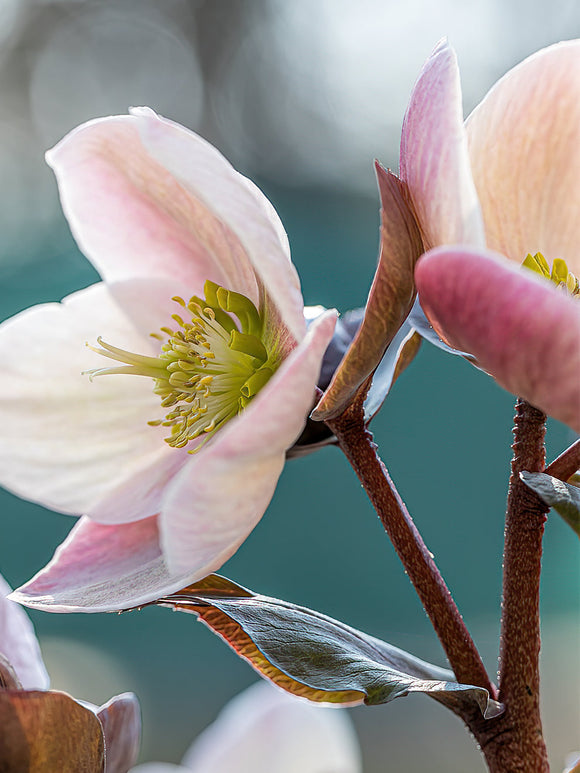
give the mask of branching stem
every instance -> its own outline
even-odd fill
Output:
[[[520,471],[543,471],[545,463],[545,415],[521,399],[517,401],[514,434],[513,455],[505,527],[504,572],[500,654],[499,693],[492,683],[448,589],[376,451],[371,434],[364,425],[361,395],[344,414],[328,423],[365,489],[415,588],[441,642],[458,681],[485,687],[493,698],[500,700],[505,706],[505,713],[493,719],[485,721],[478,710],[459,712],[479,743],[491,773],[548,773],[549,769],[539,710],[539,653],[540,647],[539,590],[542,538],[547,509],[538,497],[519,480]],[[580,443],[575,443],[547,469],[554,476],[566,478],[578,468]]]

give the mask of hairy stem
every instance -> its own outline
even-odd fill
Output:
[[[458,682],[485,687],[494,699],[496,690],[487,673],[474,643],[446,585],[394,485],[385,466],[378,456],[371,434],[365,427],[361,400],[351,405],[344,414],[328,423],[367,493],[409,577],[415,588],[445,651]]]
[[[545,465],[545,449],[544,444],[546,415],[523,400],[517,399],[512,463],[506,515],[504,552],[504,568],[499,677],[500,698],[506,707],[506,720],[516,731],[511,745],[517,745],[520,758],[520,767],[513,769],[538,773],[548,771],[547,754],[543,738],[539,707],[539,667],[540,633],[539,595],[543,530],[548,507],[518,479],[520,471],[541,472]]]
[[[499,677],[499,699],[505,706],[505,714],[487,723],[476,722],[471,728],[478,739],[490,770],[494,773],[548,773],[549,769],[539,710],[539,663],[540,639],[539,594],[542,542],[547,506],[518,478],[521,471],[542,472],[545,461],[544,439],[546,415],[519,398],[516,408],[513,451],[506,517],[504,553],[504,568]]]

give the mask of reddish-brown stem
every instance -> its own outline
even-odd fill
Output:
[[[489,678],[476,647],[446,585],[394,485],[384,464],[377,455],[371,434],[365,427],[361,400],[351,405],[342,416],[328,422],[340,445],[365,489],[415,588],[445,651],[458,681],[486,688],[494,699],[497,690]]]
[[[553,461],[545,470],[546,473],[561,480],[565,481],[580,468],[580,439],[578,439]]]
[[[549,769],[539,710],[539,661],[540,639],[539,597],[542,539],[547,509],[538,497],[520,481],[519,473],[525,470],[533,472],[543,471],[545,460],[544,440],[546,415],[519,398],[516,407],[512,464],[506,515],[504,557],[504,569],[499,676],[499,699],[505,706],[504,715],[479,727],[475,733],[480,743],[490,770],[505,773],[547,773]]]

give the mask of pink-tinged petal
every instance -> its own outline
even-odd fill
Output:
[[[485,245],[484,230],[480,207],[471,172],[463,121],[461,88],[455,52],[445,40],[439,43],[425,64],[414,87],[403,123],[400,158],[400,177],[407,185],[424,241],[426,249],[444,244],[463,243],[479,246]]]
[[[7,659],[14,670],[19,681],[24,689],[49,689],[49,678],[44,665],[32,623],[22,608],[17,604],[5,597],[11,592],[11,588],[0,574],[0,652]]]
[[[157,517],[153,516],[134,523],[113,526],[98,524],[85,517],[81,518],[62,545],[57,550],[51,562],[28,582],[11,595],[12,599],[27,606],[54,612],[100,612],[115,611],[142,605],[177,591],[197,579],[197,575],[169,572],[161,553]]]
[[[143,145],[139,132],[140,119],[132,116],[116,116],[91,121],[75,129],[47,154],[47,161],[56,174],[63,209],[79,246],[105,280],[114,281],[140,276],[178,278],[182,284],[184,294],[200,294],[206,278],[257,298],[257,287],[253,271],[241,243],[230,228],[155,159]],[[236,207],[236,202],[228,201],[225,206]]]
[[[130,113],[137,120],[142,143],[154,159],[174,176],[193,199],[200,202],[231,231],[243,246],[248,258],[264,284],[268,294],[281,314],[282,319],[298,341],[304,337],[303,301],[298,276],[291,261],[287,236],[277,214],[269,201],[251,181],[239,174],[217,150],[198,135],[157,115],[149,108],[133,108]],[[242,283],[231,287],[250,296]]]
[[[423,307],[432,324],[453,346],[473,354],[481,367],[490,373],[503,387],[580,432],[580,304],[547,281],[516,267],[493,253],[458,247],[436,249],[419,260],[416,270],[416,282]]]
[[[377,368],[387,348],[398,332],[411,309],[415,298],[414,267],[416,261],[423,251],[421,239],[414,215],[406,202],[404,187],[398,178],[377,163],[376,168],[381,200],[381,221],[379,261],[366,305],[362,323],[344,357],[335,371],[332,381],[311,416],[315,420],[326,420],[338,416],[353,398],[359,388]]]
[[[106,773],[126,773],[136,761],[139,753],[141,736],[141,720],[139,702],[136,696],[132,693],[125,693],[114,697],[95,711],[103,729],[105,745]]]
[[[292,445],[301,432],[311,407],[324,352],[332,337],[337,313],[331,310],[313,322],[306,337],[282,364],[279,369],[246,409],[219,432],[207,446],[187,464],[168,487],[161,514],[161,529],[163,549],[172,571],[192,571],[198,579],[217,569],[234,553],[261,518],[272,496],[284,463],[286,449]]]
[[[17,494],[60,511],[77,514],[90,509],[108,492],[147,468],[159,472],[160,480],[165,480],[169,463],[180,457],[163,442],[165,428],[148,426],[147,421],[164,416],[149,379],[127,375],[101,376],[91,381],[83,371],[108,365],[112,362],[86,348],[85,342],[96,343],[97,336],[135,352],[156,355],[160,345],[147,335],[156,328],[136,329],[127,313],[130,297],[150,303],[152,322],[156,326],[165,300],[155,306],[153,287],[143,282],[118,287],[126,309],[121,309],[105,285],[98,284],[68,297],[61,303],[34,307],[9,320],[0,327],[0,358],[3,364],[0,385],[0,418],[2,425],[0,441],[0,482]],[[162,299],[166,288],[161,285]]]
[[[340,709],[319,707],[261,682],[252,686],[230,701],[215,720],[194,743],[184,758],[183,764],[193,773],[290,773],[359,773],[362,769],[360,752],[355,734],[346,712]]]
[[[473,174],[483,211],[488,246],[520,264],[528,253],[542,252],[551,264],[553,258],[564,258],[574,273],[580,274],[580,219],[577,214],[580,197],[580,40],[564,42],[538,52],[507,73],[491,90],[466,123]]]

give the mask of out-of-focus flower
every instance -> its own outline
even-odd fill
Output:
[[[232,555],[260,519],[273,494],[288,449],[300,434],[310,410],[324,352],[333,334],[335,312],[322,313],[306,330],[303,303],[285,232],[271,204],[251,182],[235,171],[216,149],[196,135],[142,107],[131,114],[92,121],[76,129],[47,155],[57,177],[63,208],[80,247],[105,280],[58,303],[35,307],[6,322],[0,329],[0,354],[3,364],[0,409],[3,424],[0,480],[14,492],[59,511],[84,515],[46,569],[13,596],[24,603],[58,611],[100,611],[135,606],[175,591],[218,568]]]
[[[557,268],[552,274],[580,274],[580,221],[577,210],[580,199],[580,41],[567,41],[535,53],[499,80],[463,126],[458,72],[454,55],[447,45],[439,46],[427,62],[414,89],[404,125],[401,155],[401,179],[406,183],[426,249],[440,247],[419,260],[415,274],[420,301],[430,321],[448,344],[470,353],[503,386],[580,432],[580,305],[565,292],[575,283],[562,280],[563,289],[547,281],[538,281],[525,269],[517,269],[529,254],[541,253]],[[453,104],[453,121],[447,120]]]
[[[92,773],[125,773],[135,762],[139,749],[141,727],[139,705],[135,695],[128,693],[116,696],[100,707],[78,702],[65,693],[49,690],[49,681],[32,625],[22,607],[6,598],[11,589],[0,575],[0,769],[8,773],[20,773],[24,770],[37,771],[59,770],[63,773],[76,773],[80,770]]]
[[[305,700],[291,696],[263,681],[252,686],[236,697],[224,708],[216,720],[199,737],[186,754],[180,766],[163,763],[148,763],[135,767],[132,773],[361,773],[360,752],[354,731],[345,710],[316,706]]]

